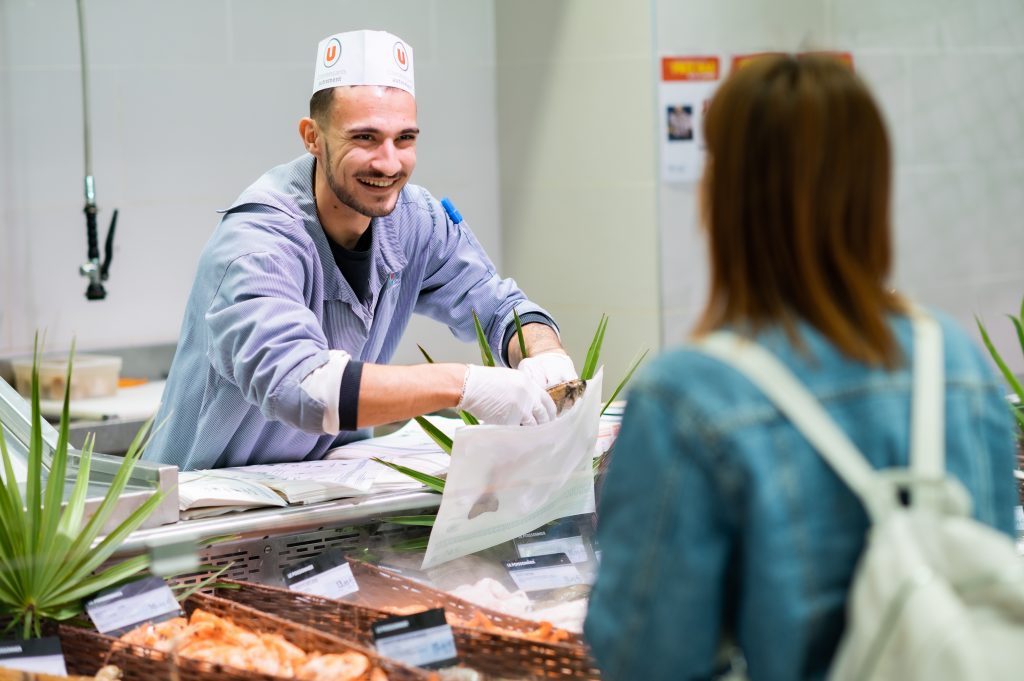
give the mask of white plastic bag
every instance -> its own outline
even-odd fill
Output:
[[[592,463],[592,456],[597,438],[601,405],[602,370],[587,383],[585,395],[568,412],[551,422],[533,427],[483,425],[461,428],[455,433],[452,455],[443,498],[422,565],[426,569],[456,558],[488,548],[521,535],[557,518],[594,512],[595,508]]]

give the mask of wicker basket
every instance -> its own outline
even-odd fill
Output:
[[[432,588],[404,577],[394,572],[362,561],[349,560],[352,570],[359,585],[359,591],[346,598],[357,604],[377,609],[399,608],[416,605],[433,608],[441,607],[465,621],[470,620],[476,612],[481,612],[500,628],[525,634],[536,630],[539,625],[537,621],[517,617],[485,608],[437,589]],[[583,637],[570,632],[570,639],[566,642],[571,645],[584,646]]]
[[[124,671],[126,681],[279,681],[280,677],[246,671],[161,652],[144,646],[130,645],[98,632],[61,625],[59,632],[69,673],[92,675],[104,664],[114,664]],[[237,625],[263,633],[279,634],[293,644],[309,652],[338,653],[354,650],[362,653],[386,672],[390,681],[424,681],[430,678],[427,673],[382,657],[369,649],[304,625],[267,614],[238,603],[207,595],[198,594],[185,601],[186,613],[201,608],[216,615],[232,619]]]
[[[0,668],[0,681],[93,681],[93,677],[74,676],[70,677],[66,676],[54,676],[46,674],[20,671],[6,668]]]
[[[462,663],[484,673],[503,677],[601,679],[587,649],[577,637],[569,643],[544,643],[517,636],[461,626],[452,626],[455,641]],[[373,645],[371,624],[392,615],[388,611],[269,586],[245,582],[232,582],[233,588],[217,591],[226,598],[283,618],[302,622],[367,646]],[[403,606],[420,605],[427,608],[441,607],[468,620],[474,611],[486,612],[449,595],[426,588],[395,575],[380,576],[390,603]],[[502,628],[512,624],[516,631],[531,631],[537,629],[538,623],[493,613],[493,622]],[[357,576],[362,594],[373,580],[366,578],[365,574],[376,574],[380,569],[353,562],[353,571]],[[450,607],[449,599],[459,607]],[[405,597],[413,593],[415,600]],[[359,572],[371,567],[364,575]]]

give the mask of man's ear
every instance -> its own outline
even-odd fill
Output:
[[[319,127],[315,120],[309,117],[303,117],[299,123],[299,133],[305,147],[308,152],[314,155],[318,155],[320,148],[320,132]]]

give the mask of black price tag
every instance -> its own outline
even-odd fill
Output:
[[[378,621],[371,626],[377,651],[383,655],[413,666],[432,669],[450,666],[458,663],[458,656],[451,627],[447,623],[443,607],[408,616],[391,617]]]
[[[28,672],[41,673],[58,676],[67,676],[63,653],[58,636],[37,639],[0,641],[0,667]]]
[[[581,584],[584,580],[575,566],[565,553],[541,555],[503,562],[506,569],[518,588],[526,592],[544,591]]]
[[[285,582],[290,590],[331,598],[340,598],[360,590],[349,565],[345,560],[340,549],[330,549],[313,558],[294,564],[286,569],[284,575]]]
[[[113,636],[119,636],[143,624],[161,622],[184,614],[172,591],[163,580],[157,577],[149,577],[104,591],[95,598],[85,604],[86,611],[99,632]]]

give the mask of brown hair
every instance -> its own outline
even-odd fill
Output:
[[[866,87],[848,66],[833,57],[768,55],[743,63],[718,89],[707,112],[704,126],[708,157],[702,188],[703,219],[708,229],[712,290],[696,331],[697,335],[726,324],[748,325],[754,329],[780,321],[794,339],[795,321],[801,318],[818,330],[845,354],[860,361],[892,367],[899,363],[900,351],[886,322],[886,314],[905,310],[899,298],[886,285],[891,263],[890,224],[890,146],[880,113]]]
[[[309,104],[309,117],[315,120],[321,127],[326,128],[330,120],[330,114],[335,88],[332,87],[319,90],[312,95]]]

